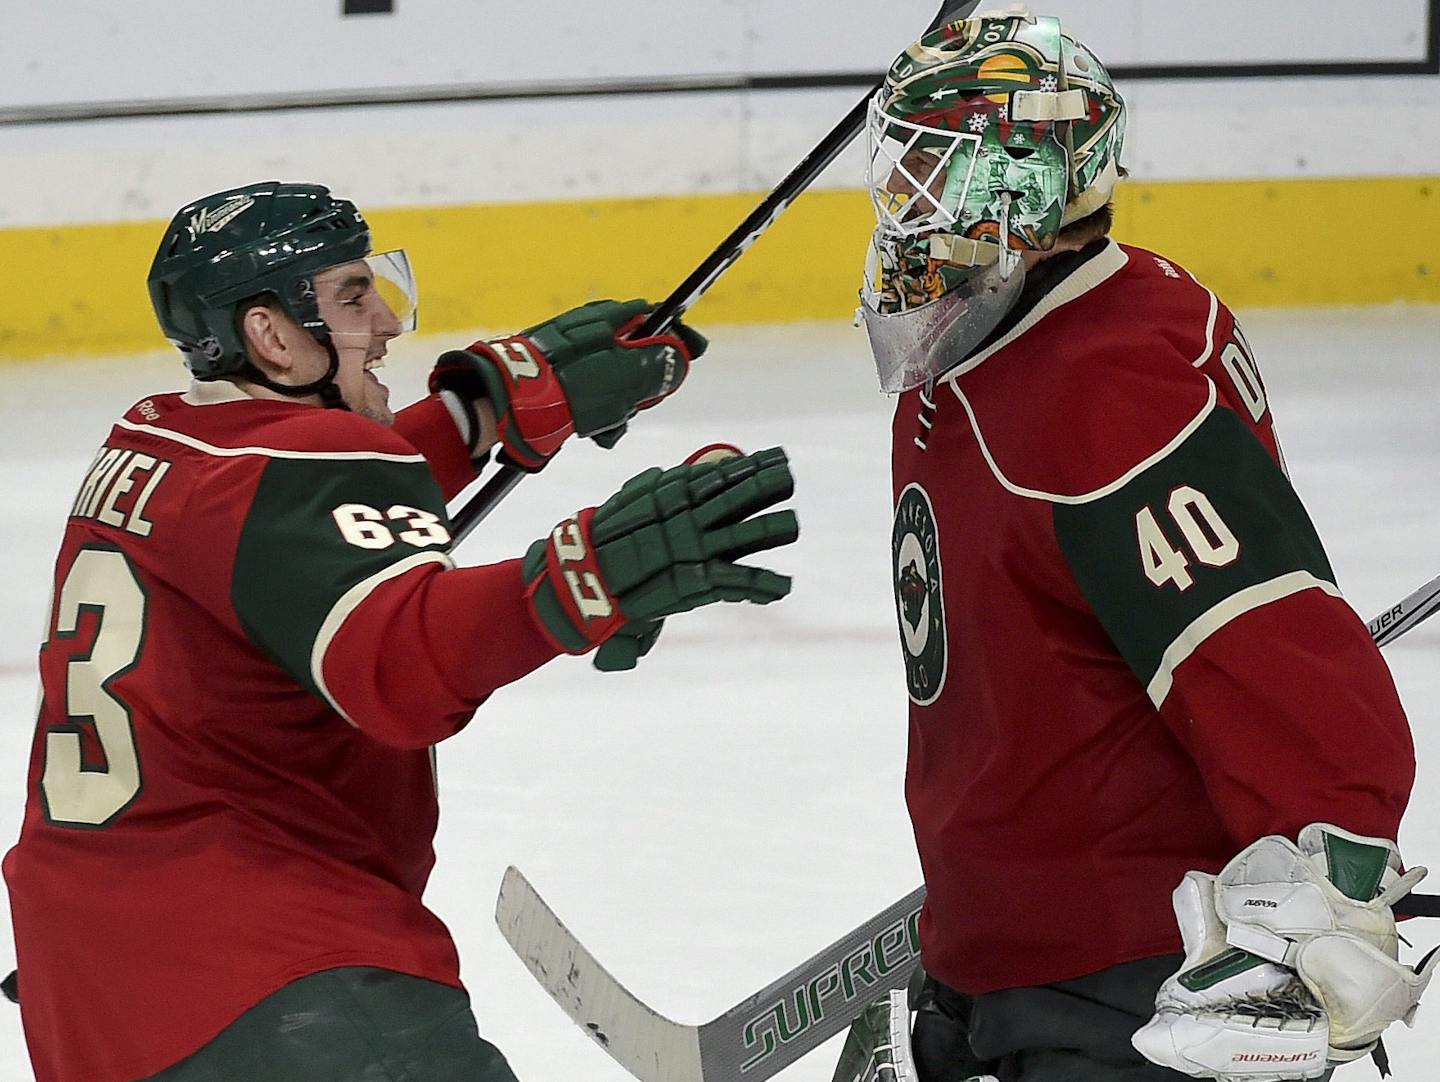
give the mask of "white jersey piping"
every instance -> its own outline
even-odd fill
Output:
[[[966,412],[980,450],[992,474],[1005,489],[1015,495],[1063,505],[1078,505],[1094,501],[1115,492],[1148,468],[1168,456],[1189,437],[1212,412],[1217,402],[1217,394],[1214,382],[1207,377],[1207,402],[1175,437],[1153,454],[1138,463],[1115,480],[1093,491],[1076,495],[1065,495],[1027,488],[1013,483],[1004,475],[989,449],[972,406],[957,384],[950,385]]]
[[[135,423],[121,419],[115,423],[117,427],[171,441],[217,457],[236,457],[254,455],[279,459],[342,461],[382,461],[402,463],[422,463],[426,460],[419,454],[402,454],[372,451],[346,451],[314,452],[287,450],[257,446],[246,446],[231,448],[220,447],[187,435],[150,425]]]
[[[1147,687],[1147,694],[1157,710],[1161,707],[1171,690],[1175,670],[1211,635],[1240,615],[1306,589],[1317,588],[1337,598],[1344,597],[1337,586],[1306,571],[1295,571],[1239,591],[1214,606],[1191,622],[1164,652],[1157,670]]]
[[[1103,250],[1083,264],[1040,300],[1032,310],[1024,316],[1018,324],[994,343],[949,371],[941,378],[940,382],[954,384],[956,377],[972,370],[988,358],[1020,337],[1047,315],[1100,285],[1126,266],[1129,260],[1127,253],[1113,240]]]
[[[452,570],[454,562],[447,554],[439,552],[421,552],[390,565],[353,586],[338,599],[324,619],[313,643],[310,663],[312,680],[327,702],[338,714],[353,726],[359,727],[337,702],[326,685],[323,670],[323,664],[326,651],[345,620],[377,586],[427,563],[439,563]]]
[[[1204,290],[1209,299],[1209,310],[1207,320],[1205,339],[1205,344],[1202,352],[1191,362],[1192,366],[1198,368],[1202,366],[1214,351],[1215,341],[1215,329],[1218,318],[1219,303],[1217,295],[1197,279],[1187,269],[1185,272],[1196,286]]]

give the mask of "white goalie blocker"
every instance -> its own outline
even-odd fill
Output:
[[[1428,874],[1422,866],[1402,873],[1398,848],[1386,839],[1362,837],[1326,823],[1304,827],[1295,843],[1279,835],[1262,838],[1237,855],[1217,876],[1190,871],[1175,892],[1173,902],[1185,949],[1183,968],[1159,989],[1154,1017],[1132,1037],[1132,1044],[1151,1061],[1192,1076],[1247,1082],[1279,1082],[1320,1078],[1328,1069],[1372,1052],[1385,1028],[1397,1020],[1411,1026],[1439,958],[1433,952],[1415,969],[1400,963],[1393,905]]]

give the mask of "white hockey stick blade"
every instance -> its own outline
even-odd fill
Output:
[[[1384,646],[1413,628],[1440,609],[1440,576],[1437,576],[1401,601],[1370,621],[1368,627],[1377,645]]]
[[[628,991],[573,936],[517,868],[512,867],[504,874],[495,916],[504,938],[555,1002],[615,1060],[641,1082],[762,1082],[844,1029],[877,997],[906,983],[919,959],[918,920],[925,889],[915,890],[781,978],[714,1019],[699,1026],[680,1024],[654,1011]]]

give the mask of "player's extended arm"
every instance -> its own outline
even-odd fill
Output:
[[[612,446],[634,414],[659,402],[680,387],[691,361],[703,354],[706,338],[680,323],[652,337],[628,338],[639,326],[649,305],[643,300],[620,302],[605,300],[588,303],[509,337],[479,341],[465,349],[447,352],[438,359],[430,377],[431,391],[451,391],[468,410],[482,399],[492,407],[504,456],[527,471],[542,468],[571,434],[593,438],[603,446]],[[483,427],[472,412],[469,431],[472,445]]]
[[[480,469],[488,460],[490,451],[497,438],[495,417],[486,400],[466,404],[453,392],[443,391],[428,396],[396,412],[393,430],[423,455],[446,500],[454,498],[477,477]]]
[[[580,653],[599,646],[598,667],[629,668],[653,641],[664,616],[721,600],[770,601],[788,592],[789,579],[737,563],[741,557],[793,541],[797,529],[792,511],[757,514],[790,496],[792,482],[784,454],[779,449],[717,463],[698,463],[640,474],[610,500],[561,524],[522,561],[456,569],[449,556],[443,501],[424,462],[414,455],[355,461],[276,460],[266,471],[242,534],[232,592],[237,614],[250,637],[300,683],[358,727],[384,743],[404,747],[428,746],[455,733],[493,690],[520,678],[563,651]]]
[[[793,511],[765,511],[790,496],[794,485],[784,453],[778,448],[716,462],[689,463],[668,470],[652,469],[632,479],[605,503],[567,518],[531,547],[523,561],[470,569],[448,569],[428,562],[377,586],[342,623],[322,661],[325,690],[337,709],[380,740],[401,745],[434,743],[457,730],[486,696],[562,651],[578,655],[596,649],[595,666],[608,670],[632,668],[653,643],[665,617],[721,601],[771,602],[789,593],[789,578],[737,562],[743,557],[793,542],[799,531]]]

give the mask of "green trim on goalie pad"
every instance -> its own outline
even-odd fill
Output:
[[[479,1035],[467,994],[460,989],[387,970],[365,967],[345,967],[312,974],[286,985],[249,1010],[193,1055],[151,1077],[146,1082],[333,1082],[364,1079],[388,1082],[517,1082],[502,1053]]]
[[[338,601],[356,585],[421,552],[443,552],[449,542],[449,524],[441,492],[424,462],[274,460],[265,467],[239,538],[231,584],[232,603],[248,636],[303,686],[320,695],[311,669],[313,644]]]
[[[1166,653],[1198,618],[1213,611],[1220,627],[1229,617],[1219,606],[1247,589],[1264,586],[1297,571],[1333,585],[1333,572],[1312,523],[1284,473],[1237,414],[1218,407],[1179,446],[1116,491],[1085,503],[1053,505],[1056,538],[1078,585],[1127,663],[1146,687],[1161,669]],[[1236,602],[1237,613],[1250,605]]]
[[[1201,991],[1266,963],[1264,959],[1238,948],[1231,948],[1205,963],[1179,974],[1177,979],[1180,984],[1192,992]]]
[[[1377,896],[1390,854],[1387,848],[1354,841],[1328,832],[1323,833],[1329,880],[1346,897],[1366,903]]]

